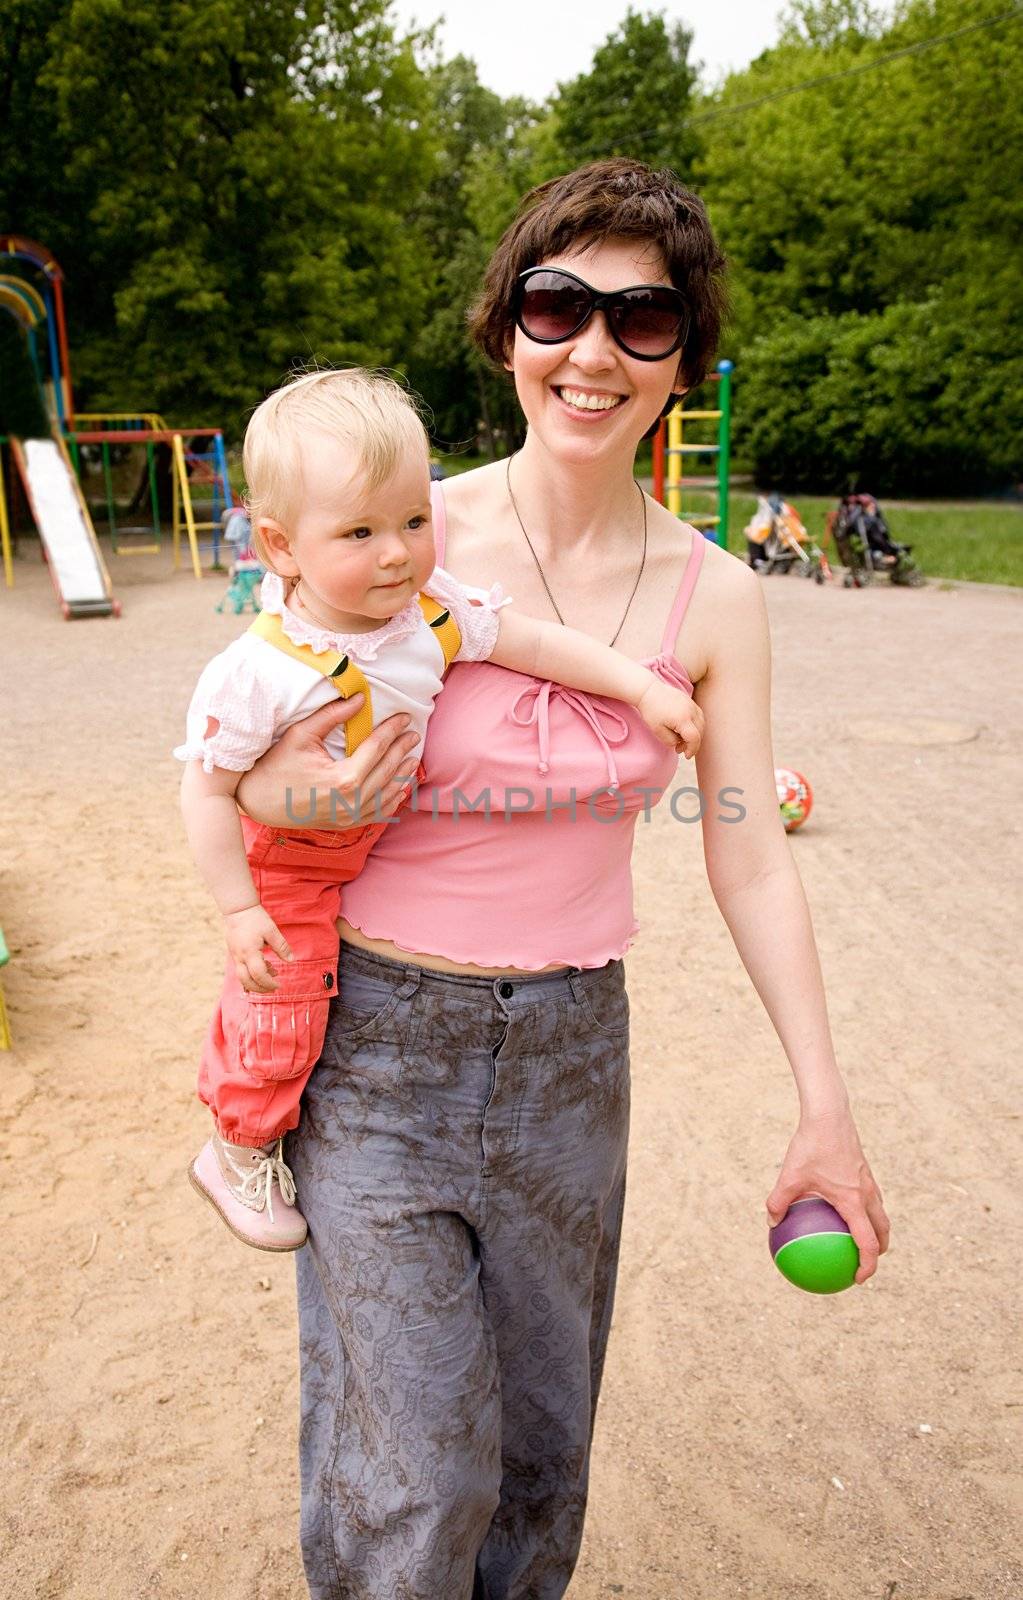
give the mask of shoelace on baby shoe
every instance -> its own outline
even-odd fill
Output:
[[[272,1153],[264,1153],[261,1159],[246,1170],[237,1164],[228,1153],[227,1161],[241,1181],[236,1193],[242,1203],[255,1210],[266,1209],[272,1222],[274,1217],[272,1206],[272,1193],[275,1180],[279,1185],[283,1199],[291,1206],[295,1203],[297,1193],[293,1175],[283,1158],[283,1139],[278,1139]]]

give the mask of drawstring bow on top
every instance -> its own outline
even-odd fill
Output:
[[[523,728],[536,724],[538,743],[538,772],[542,776],[549,772],[550,741],[549,709],[552,697],[559,699],[591,729],[605,756],[609,787],[618,788],[618,774],[611,747],[623,744],[629,737],[629,726],[625,718],[603,699],[590,696],[549,680],[534,679],[517,696],[508,713],[512,721]],[[519,713],[524,701],[527,707],[524,713]]]

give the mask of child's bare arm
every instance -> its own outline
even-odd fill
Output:
[[[702,738],[703,716],[698,706],[682,691],[665,684],[647,668],[579,631],[532,618],[503,607],[499,613],[499,636],[489,659],[501,666],[591,693],[619,699],[636,706],[657,736],[689,757],[696,755]]]
[[[186,762],[181,789],[181,805],[187,834],[194,859],[224,919],[226,940],[241,984],[247,991],[270,992],[278,985],[261,952],[267,945],[284,959],[290,959],[291,951],[281,932],[260,904],[246,856],[240,821],[234,796],[242,773],[216,768],[207,774],[199,761]]]
[[[258,904],[258,898],[247,861],[239,816],[234,796],[242,773],[219,768],[207,773],[197,760],[185,764],[181,790],[181,806],[190,847],[195,861],[221,912],[225,916]]]

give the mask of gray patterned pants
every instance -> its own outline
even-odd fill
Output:
[[[594,1415],[611,1316],[624,1195],[629,1111],[628,1008],[621,962],[522,979],[494,979],[436,973],[345,946],[323,1053],[305,1093],[301,1123],[286,1147],[311,1235],[297,1259],[302,1371],[302,1551],[311,1600],[561,1600],[581,1545]]]

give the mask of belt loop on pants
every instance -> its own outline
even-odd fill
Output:
[[[577,1003],[582,1001],[585,991],[585,986],[582,982],[581,973],[579,970],[573,970],[568,975],[568,981],[574,998]]]
[[[404,979],[397,992],[398,997],[401,1001],[408,999],[416,994],[421,984],[423,969],[407,965],[404,969]]]

